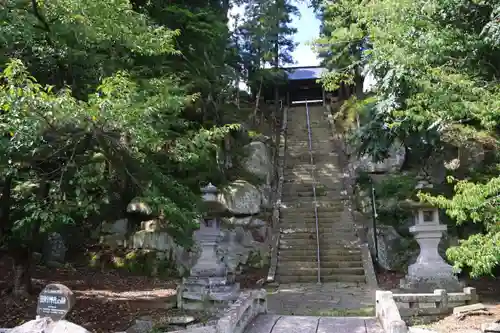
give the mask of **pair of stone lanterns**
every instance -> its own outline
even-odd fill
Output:
[[[190,277],[184,278],[182,283],[177,289],[178,305],[179,308],[189,310],[203,310],[207,311],[217,310],[226,306],[231,302],[236,300],[240,293],[240,289],[239,284],[235,283],[233,279],[228,279],[228,271],[226,265],[217,255],[216,249],[221,237],[220,221],[217,217],[209,215],[200,222],[200,229],[195,232],[194,236],[195,240],[201,248],[201,254],[197,262],[190,270]],[[217,197],[217,188],[210,183],[206,187],[202,188],[202,197],[209,211],[220,211],[219,207],[220,203]]]
[[[454,274],[453,267],[445,262],[438,252],[438,247],[443,234],[447,229],[446,225],[440,224],[439,217],[439,210],[431,205],[412,201],[406,201],[414,209],[414,226],[410,227],[409,231],[413,234],[420,247],[420,252],[416,262],[408,267],[408,272],[405,278],[401,280],[400,285],[402,289],[410,290],[416,292],[432,292],[436,289],[444,289],[450,292],[461,291],[463,286]],[[424,190],[433,187],[426,179],[420,179],[416,187],[417,190]]]

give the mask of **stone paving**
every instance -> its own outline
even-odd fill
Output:
[[[374,315],[375,299],[375,290],[370,289],[367,284],[347,283],[330,283],[316,284],[311,283],[307,284],[282,284],[275,290],[268,290],[268,312],[272,314],[285,315],[317,316],[342,315],[342,311],[348,312],[352,314],[360,312],[367,316]]]
[[[385,333],[380,325],[372,318],[366,318],[354,317],[350,318],[344,317],[317,317],[266,315],[260,315],[246,327],[245,333]]]

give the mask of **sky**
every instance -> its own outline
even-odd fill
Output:
[[[296,62],[295,66],[315,66],[319,65],[320,61],[309,45],[305,44],[319,36],[320,23],[318,19],[316,18],[312,8],[308,8],[306,3],[303,2],[297,5],[301,14],[300,18],[295,18],[291,25],[299,30],[294,36],[294,40],[299,43],[296,49],[293,53],[293,57]]]
[[[318,36],[320,23],[318,19],[316,18],[312,8],[308,8],[306,3],[300,2],[302,3],[296,4],[299,9],[301,16],[293,19],[292,26],[298,30],[293,39],[298,43],[299,43],[292,55],[296,63],[291,66],[318,66],[320,61],[307,43],[310,42]],[[243,13],[243,7],[234,7],[229,15],[240,14],[241,17]],[[230,17],[229,25],[231,26],[234,24]]]

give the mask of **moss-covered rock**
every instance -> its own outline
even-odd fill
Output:
[[[88,264],[92,267],[98,267],[102,269],[116,269],[126,271],[130,273],[151,276],[177,276],[177,271],[175,266],[175,262],[172,258],[171,254],[163,252],[148,250],[115,250],[104,249],[97,251],[89,252],[88,257]]]
[[[266,267],[269,263],[270,258],[269,257],[269,253],[262,251],[257,250],[249,253],[248,259],[246,265],[247,267],[252,268],[258,269]]]

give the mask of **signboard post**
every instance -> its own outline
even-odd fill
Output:
[[[37,315],[40,317],[49,317],[54,321],[58,321],[64,319],[74,305],[75,303],[75,297],[72,291],[67,286],[60,284],[48,284],[42,291],[39,296],[37,308]]]

